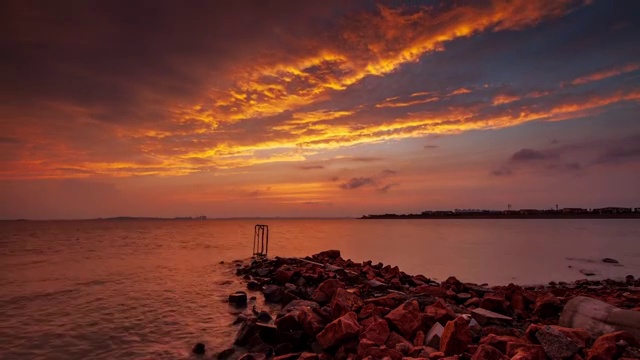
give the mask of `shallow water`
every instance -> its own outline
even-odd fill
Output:
[[[451,220],[316,220],[102,221],[0,222],[0,359],[141,359],[188,359],[191,346],[198,341],[204,341],[210,349],[221,350],[231,344],[237,328],[231,325],[236,310],[224,302],[229,292],[245,288],[234,274],[232,260],[249,257],[251,250],[254,223],[263,222],[270,226],[270,256],[303,256],[331,248],[341,249],[343,257],[356,261],[371,260],[399,266],[403,271],[442,280],[451,274],[463,281],[496,284],[533,284],[585,278],[580,269],[596,273],[593,278],[640,276],[640,220]],[[618,259],[619,265],[601,263],[604,257]]]

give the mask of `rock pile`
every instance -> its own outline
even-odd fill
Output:
[[[589,360],[639,358],[638,342],[631,334],[621,331],[594,338],[585,330],[557,326],[559,315],[567,301],[578,295],[594,297],[621,308],[640,310],[640,281],[628,276],[625,282],[581,280],[573,283],[551,283],[547,286],[525,287],[514,285],[491,287],[462,282],[452,276],[440,283],[421,275],[409,275],[392,266],[368,262],[360,263],[342,259],[338,250],[330,250],[302,259],[286,259],[282,258],[255,260],[245,265],[238,265],[237,274],[247,280],[247,289],[263,292],[266,301],[281,304],[282,309],[273,322],[270,317],[244,316],[238,320],[242,323],[235,340],[235,345],[242,347],[246,353],[241,359],[273,358],[278,360],[301,359],[305,360],[356,359],[467,359],[478,360],[501,359],[536,360],[585,359]]]

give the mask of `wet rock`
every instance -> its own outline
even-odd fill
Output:
[[[252,291],[256,291],[261,289],[261,285],[258,281],[254,280],[251,280],[247,282],[247,289],[251,290]]]
[[[331,312],[333,316],[333,318],[337,318],[347,313],[352,311],[357,312],[364,304],[362,300],[358,296],[351,293],[347,291],[342,288],[338,288],[335,293],[330,303]]]
[[[577,353],[579,349],[579,346],[559,331],[548,326],[540,328],[536,335],[538,341],[542,346],[547,355],[553,360],[562,360],[571,357]]]
[[[561,311],[563,306],[557,297],[551,293],[546,294],[537,297],[535,304],[534,312],[538,317],[544,318],[557,317]]]
[[[385,320],[380,319],[375,321],[367,327],[364,331],[360,336],[360,339],[366,339],[379,346],[384,345],[389,337],[390,331],[388,324]]]
[[[472,356],[471,360],[495,360],[510,359],[503,355],[500,351],[493,347],[488,345],[480,345]]]
[[[548,360],[545,352],[541,345],[518,343],[508,343],[507,346],[507,351],[506,355],[512,359],[510,360]]]
[[[298,322],[299,312],[297,311],[292,311],[281,317],[275,320],[275,324],[278,330],[282,332],[298,331],[302,330],[302,325]]]
[[[219,360],[225,360],[235,353],[235,349],[233,348],[229,348],[222,351],[216,355],[216,359]]]
[[[301,308],[308,307],[312,309],[319,309],[320,305],[317,303],[312,301],[304,300],[293,300],[284,307],[282,309],[279,313],[278,316],[282,316],[292,311],[300,310]]]
[[[324,327],[324,321],[312,308],[308,307],[304,307],[297,310],[298,316],[298,321],[302,326],[304,332],[311,337],[315,337]]]
[[[447,305],[442,299],[438,299],[435,303],[429,306],[425,307],[425,319],[429,324],[433,324],[437,322],[444,325],[449,321],[455,319],[456,315]]]
[[[262,289],[265,299],[265,301],[273,303],[278,303],[282,301],[284,293],[283,288],[279,286],[275,285],[267,285]]]
[[[357,316],[355,312],[350,312],[328,324],[321,332],[317,334],[317,339],[318,341],[324,349],[332,348],[349,339],[357,337],[362,327],[357,323]]]
[[[247,296],[246,292],[242,291],[237,291],[234,293],[229,295],[228,299],[229,303],[238,306],[246,306],[247,304]]]
[[[256,316],[257,320],[260,322],[264,323],[268,323],[272,321],[273,320],[271,316],[268,312],[264,311],[260,311]]]
[[[439,323],[435,323],[431,328],[426,335],[425,341],[425,345],[431,347],[438,349],[440,348],[440,343],[442,335],[444,331],[444,327],[440,324]]]
[[[460,316],[453,320],[448,322],[444,329],[440,343],[440,351],[444,352],[447,356],[463,353],[471,342],[471,335],[468,322],[464,317]]]
[[[238,360],[266,360],[267,358],[268,357],[264,354],[260,353],[248,353],[239,358]]]
[[[198,355],[200,355],[205,354],[206,350],[205,344],[201,343],[197,343],[193,346],[192,351],[192,353]]]
[[[411,300],[402,304],[385,316],[385,319],[391,323],[399,332],[399,333],[408,338],[412,338],[413,336],[422,325],[422,316],[418,302],[414,300]]]
[[[589,351],[587,355],[587,360],[603,360],[614,359],[620,356],[624,350],[617,346],[616,344],[621,341],[636,347],[639,345],[637,340],[632,335],[625,331],[619,331],[598,337]]]
[[[242,314],[239,314],[235,320],[234,320],[232,324],[234,325],[242,323],[248,320],[248,317],[246,315]]]
[[[619,261],[615,259],[609,258],[604,258],[603,257],[602,262],[606,263],[619,264]]]
[[[344,284],[340,280],[334,279],[328,279],[321,283],[316,290],[312,293],[311,300],[312,300],[318,303],[328,303],[332,299],[336,292],[338,288],[344,288]]]
[[[510,325],[513,323],[513,319],[507,316],[500,314],[481,308],[477,308],[471,311],[472,318],[476,320],[480,325],[484,326],[492,324],[501,325]]]

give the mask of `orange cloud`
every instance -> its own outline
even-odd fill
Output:
[[[607,69],[583,76],[577,78],[570,82],[571,85],[579,85],[601,80],[620,75],[626,73],[635,71],[640,69],[640,63],[632,63],[609,69]]]

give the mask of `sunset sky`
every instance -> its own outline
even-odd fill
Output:
[[[121,216],[337,216],[463,208],[520,208],[640,206],[640,2],[631,0],[566,1],[562,0],[426,1],[62,1],[2,1],[0,14],[0,218],[58,219]]]

